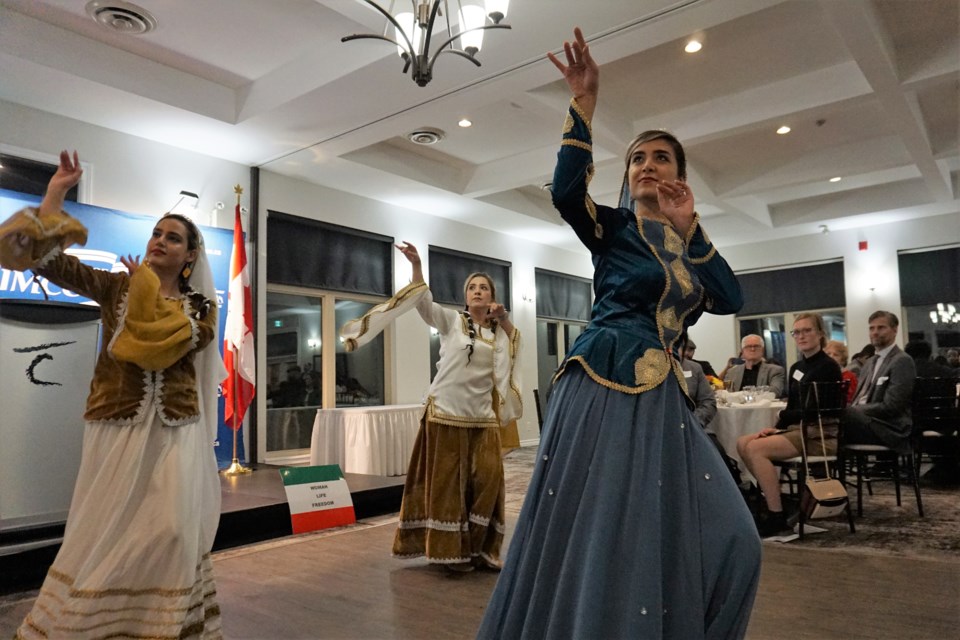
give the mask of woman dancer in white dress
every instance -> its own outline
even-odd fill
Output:
[[[186,218],[169,214],[159,219],[147,244],[146,258],[120,258],[130,274],[95,270],[62,251],[73,242],[86,242],[86,229],[62,210],[65,193],[79,182],[82,172],[77,155],[64,152],[39,209],[24,209],[0,226],[0,262],[6,268],[29,269],[55,283],[100,303],[103,339],[86,407],[82,458],[62,545],[32,609],[18,630],[16,638],[216,638],[222,635],[210,554],[219,518],[220,490],[213,445],[217,414],[217,385],[226,375],[217,347],[217,312],[213,282],[198,228]]]

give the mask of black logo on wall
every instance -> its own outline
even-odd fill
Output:
[[[36,355],[25,371],[27,379],[33,384],[40,386],[62,386],[62,383],[38,379],[34,373],[39,364],[46,360],[54,360],[53,356],[45,352],[51,349],[58,347],[66,346],[75,343],[75,341],[62,342],[50,343],[29,347],[13,348],[14,353],[25,353],[44,352]]]

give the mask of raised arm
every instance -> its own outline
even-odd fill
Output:
[[[69,190],[78,184],[83,172],[79,162],[78,152],[74,151],[72,156],[64,149],[60,154],[60,161],[57,170],[48,183],[47,189],[40,207],[41,214],[57,213],[62,210],[65,198]]]

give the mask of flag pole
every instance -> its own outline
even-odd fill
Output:
[[[233,434],[232,463],[227,469],[222,472],[225,476],[235,476],[248,474],[252,473],[252,469],[245,467],[239,462],[237,454],[237,441],[238,435],[241,425],[237,425],[237,417],[239,413],[237,386],[237,369],[234,365],[231,375],[233,393],[231,394],[233,403],[233,423],[236,428],[231,427]],[[235,192],[237,196],[237,206],[239,206],[242,192],[242,188],[239,184],[235,186]],[[234,345],[231,349],[234,355],[234,363],[239,362],[239,353]],[[243,300],[238,301],[233,301],[234,304],[243,304]]]

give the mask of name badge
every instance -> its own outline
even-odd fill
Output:
[[[693,376],[693,372],[684,370],[683,373],[683,374],[685,378],[692,378]]]
[[[792,377],[796,380],[799,381],[804,377],[804,373],[798,369],[796,370],[795,370]]]
[[[889,378],[889,376],[882,376],[877,379],[877,380],[875,384],[878,386],[885,384],[885,383]]]

